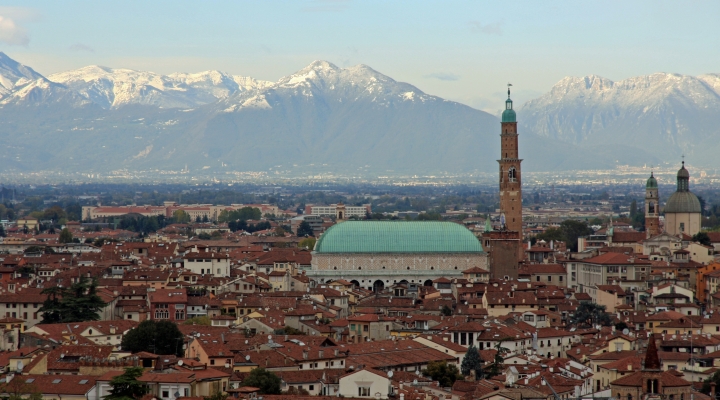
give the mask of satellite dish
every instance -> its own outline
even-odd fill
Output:
[[[417,385],[418,384],[418,380],[416,379],[413,380],[413,385]]]
[[[250,356],[248,355],[246,355],[245,359],[246,361],[250,361]]]
[[[625,335],[628,335],[630,331],[628,330],[630,329],[627,328],[623,329],[622,333]]]
[[[272,335],[268,335],[268,340],[272,340]]]
[[[183,360],[179,360],[178,362],[178,366],[182,366],[184,364]]]
[[[393,376],[393,371],[389,371],[387,374],[388,378],[392,378]]]
[[[230,366],[230,364],[229,363],[225,363],[225,368],[229,368]]]
[[[65,353],[61,353],[60,358],[63,359],[65,355],[63,354]]]
[[[22,372],[24,365],[22,360],[18,360],[16,364],[16,369],[18,373]]]
[[[174,396],[176,399],[180,397],[180,394],[177,390],[174,394]]]

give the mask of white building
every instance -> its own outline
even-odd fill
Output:
[[[305,214],[317,216],[326,216],[335,217],[337,210],[337,204],[332,204],[328,206],[323,206],[307,205],[306,207]],[[345,218],[349,218],[354,216],[360,218],[365,218],[367,214],[371,212],[370,204],[366,205],[360,206],[352,206],[344,205],[346,215]]]
[[[210,252],[208,248],[202,249],[193,248],[192,250],[183,256],[184,264],[184,268],[200,275],[208,274],[213,276],[226,277],[230,276],[230,257],[226,254]]]

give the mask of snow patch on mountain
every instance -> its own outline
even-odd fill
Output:
[[[231,75],[218,71],[207,71],[196,73],[176,73],[165,75],[128,69],[115,69],[98,66],[89,66],[80,69],[54,74],[48,77],[52,81],[61,83],[78,92],[86,98],[104,108],[116,108],[124,105],[135,104],[149,105],[166,108],[178,108],[193,107],[210,103],[237,93],[265,87],[269,84],[263,81],[257,81],[251,78]]]

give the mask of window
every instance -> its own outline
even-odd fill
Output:
[[[169,391],[167,390],[163,390],[162,393],[162,397],[165,398],[169,398]]]
[[[370,395],[370,387],[358,387],[358,396],[361,397],[369,397]]]
[[[314,385],[309,385],[309,390],[314,390]]]
[[[680,231],[683,232],[685,231],[685,226],[684,222],[681,222],[680,225]]]

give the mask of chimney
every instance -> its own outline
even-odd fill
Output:
[[[716,384],[715,382],[711,382],[710,384],[711,390],[711,399],[716,399]]]
[[[633,364],[628,364],[628,368],[627,369],[628,371],[632,371],[633,370],[632,365]]]
[[[307,359],[308,357],[308,352],[307,350],[303,350],[303,359]]]

